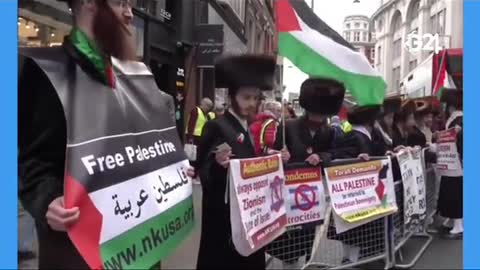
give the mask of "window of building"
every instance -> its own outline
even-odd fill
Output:
[[[443,9],[443,10],[439,12],[431,17],[431,33],[434,34],[445,35],[445,9]]]
[[[377,32],[379,32],[383,30],[383,20],[380,19],[377,24],[377,30],[376,28]]]
[[[232,8],[232,9],[240,20],[243,22],[244,22],[245,18],[245,0],[221,0],[224,2],[228,3]]]
[[[402,46],[402,40],[401,38],[396,40],[393,43],[393,58],[395,59],[400,57],[401,56]]]
[[[28,18],[19,17],[18,22],[18,42],[20,47],[49,47],[60,46],[63,42],[64,37],[69,33],[71,26],[67,25],[60,24],[56,25],[50,24],[51,20],[39,21],[34,21]]]
[[[393,69],[392,73],[393,83],[393,87],[395,88],[399,88],[400,84],[400,67],[397,67]]]
[[[364,42],[368,42],[367,32],[363,32],[362,35],[362,41]]]
[[[356,22],[358,23],[355,23],[355,28],[358,28],[356,29],[360,28],[360,23]]]
[[[351,32],[346,32],[346,40],[350,42],[351,40]]]
[[[376,52],[377,59],[377,63],[380,64],[382,63],[382,48],[380,45],[377,49],[377,54]]]
[[[249,19],[248,23],[248,27],[247,31],[248,35],[248,48],[249,52],[254,52],[255,48],[255,26],[253,22],[253,20]]]
[[[347,23],[346,26],[347,29],[350,29],[350,23]]]
[[[356,42],[360,41],[360,32],[354,32],[354,42]]]
[[[364,28],[367,29],[368,27],[367,23],[364,23]]]
[[[417,66],[417,61],[416,59],[409,62],[409,71],[410,71],[414,70]]]
[[[372,61],[373,62],[374,62],[376,58],[374,57],[376,57],[375,52],[375,48],[371,48],[370,51],[370,58]]]

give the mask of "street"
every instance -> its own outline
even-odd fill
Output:
[[[463,240],[451,240],[435,238],[430,246],[412,269],[462,269],[463,265]],[[167,259],[162,262],[162,269],[195,269],[200,239],[201,217],[201,200],[202,194],[200,185],[195,184],[193,192],[194,199],[195,219],[196,225],[194,230],[191,234]],[[410,250],[415,250],[417,244],[421,244],[413,240],[404,247],[402,255],[406,261],[412,254],[407,253]],[[26,261],[19,263],[19,269],[36,269],[37,262],[35,258],[34,260]]]

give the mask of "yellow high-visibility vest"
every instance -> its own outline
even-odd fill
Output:
[[[344,133],[348,133],[352,131],[352,126],[348,121],[344,121],[341,125],[341,127]]]
[[[207,121],[208,120],[206,116],[202,110],[198,107],[197,108],[197,118],[194,129],[193,136],[201,136],[202,134],[203,128]],[[186,134],[188,134],[188,129],[186,129]]]

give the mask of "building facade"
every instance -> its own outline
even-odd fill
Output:
[[[360,52],[365,55],[369,62],[374,66],[375,52],[375,43],[373,29],[370,19],[366,16],[360,15],[352,15],[346,17],[343,24],[343,38],[347,41],[352,45]]]
[[[387,83],[387,90],[392,94],[400,91],[401,82],[408,73],[412,71],[432,54],[432,51],[422,51],[417,53],[413,53],[404,46],[412,33],[421,37],[425,34],[438,35],[440,48],[463,48],[463,0],[383,0],[380,7],[372,16],[372,20],[374,24],[376,41],[375,46],[375,67],[383,76]],[[424,45],[428,40],[423,40]]]

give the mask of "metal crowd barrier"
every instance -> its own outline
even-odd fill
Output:
[[[300,228],[289,228],[286,233],[267,246],[267,269],[348,269],[383,260],[385,269],[396,268],[404,269],[412,267],[423,254],[430,244],[433,238],[426,232],[430,221],[436,212],[436,207],[438,188],[437,180],[433,168],[426,170],[426,197],[427,209],[425,217],[421,218],[414,216],[409,226],[404,225],[403,185],[401,181],[395,182],[395,188],[398,212],[389,216],[375,220],[371,222],[346,232],[338,234],[336,233],[332,210],[329,204],[324,224],[319,224],[314,227]],[[402,250],[411,239],[421,239],[423,243],[410,260],[405,259]],[[347,254],[349,250],[358,250],[358,257],[352,260]]]

